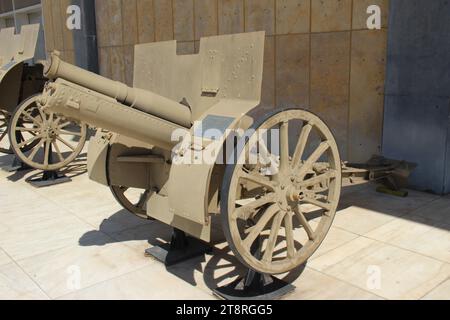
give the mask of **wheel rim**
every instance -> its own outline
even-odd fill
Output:
[[[6,111],[0,110],[0,152],[10,154],[12,153],[9,142],[8,137],[8,129],[10,120],[10,116]]]
[[[21,161],[31,167],[36,169],[48,171],[56,171],[66,166],[76,159],[83,149],[86,140],[87,126],[67,119],[63,116],[52,113],[46,114],[42,109],[37,106],[36,101],[38,96],[36,95],[26,100],[18,107],[11,120],[9,134],[12,148],[14,152]]]
[[[123,208],[142,219],[149,219],[146,209],[146,203],[150,193],[150,191],[146,190],[143,192],[140,190],[123,186],[111,186],[110,188],[115,198]]]
[[[245,152],[240,152],[238,164],[228,166],[226,172],[222,190],[221,208],[224,232],[233,252],[242,263],[252,269],[265,274],[279,274],[291,271],[306,262],[322,243],[332,224],[339,201],[341,185],[341,166],[338,148],[331,132],[317,116],[302,110],[286,110],[270,115],[254,128],[260,132],[271,131],[278,128],[279,157],[269,152],[265,142],[257,138],[257,133],[247,142]],[[248,165],[248,152],[258,145],[257,154],[264,160],[264,164]],[[260,239],[262,248],[261,255],[252,255],[252,249]],[[298,136],[295,140],[290,141],[290,127]],[[296,125],[300,126],[297,130],[293,130]]]

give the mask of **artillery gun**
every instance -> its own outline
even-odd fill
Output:
[[[50,171],[55,171],[67,165],[77,157],[83,148],[86,138],[87,126],[78,122],[69,121],[60,115],[42,113],[36,103],[37,97],[42,91],[47,80],[43,75],[43,67],[41,63],[30,64],[29,62],[34,59],[40,24],[21,26],[21,34],[15,34],[15,28],[4,28],[0,32],[0,151],[4,153],[15,154],[21,162],[32,168]],[[11,170],[19,168],[19,165],[12,165]],[[51,157],[54,150],[57,157]]]
[[[298,108],[271,109],[266,115],[261,102],[265,32],[250,33],[201,38],[199,55],[176,55],[176,41],[136,45],[135,50],[134,89],[63,62],[57,54],[53,54],[45,66],[45,74],[50,80],[38,102],[45,112],[55,112],[102,129],[89,144],[88,169],[91,180],[109,186],[119,200],[129,188],[142,189],[142,197],[132,204],[140,208],[141,216],[153,218],[206,242],[211,242],[213,223],[217,218],[233,253],[245,266],[262,274],[272,275],[286,273],[302,265],[318,248],[329,231],[337,209],[341,188],[341,164],[337,145],[331,132],[320,118],[305,110]]]

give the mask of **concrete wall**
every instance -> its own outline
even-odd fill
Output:
[[[386,96],[385,127],[384,131],[383,152],[386,156],[415,162],[419,165],[411,180],[413,187],[438,193],[450,193],[450,25],[450,3],[446,0],[423,1],[419,0],[397,0],[391,2]]]
[[[94,72],[98,72],[98,55],[96,39],[95,8],[95,3],[91,0],[42,0],[42,9],[44,18],[45,40],[47,54],[55,50],[61,51],[62,58],[67,61]],[[68,16],[66,12],[69,5],[78,5],[81,9],[82,14],[81,19],[81,30],[70,30],[66,27],[66,23]]]
[[[95,0],[100,74],[132,85],[133,73],[133,46],[138,43],[169,40],[175,39],[179,41],[178,50],[180,54],[195,53],[198,49],[200,37],[213,35],[265,30],[267,34],[263,94],[263,103],[268,108],[287,106],[300,106],[309,108],[321,116],[332,127],[341,149],[342,157],[352,161],[365,161],[373,155],[381,152],[383,105],[387,34],[388,0],[107,0]],[[64,11],[70,0],[43,0],[47,19],[52,19],[53,27],[46,32],[48,36],[48,50],[55,48],[61,51],[67,60],[75,61],[75,49],[70,34],[63,26]],[[383,15],[383,29],[376,31],[366,30],[367,7],[373,4],[381,5]]]
[[[96,6],[100,69],[103,75],[131,84],[133,77],[133,44],[174,39],[179,41],[178,51],[183,54],[196,53],[200,37],[204,36],[262,30],[267,32],[266,51],[263,93],[263,102],[267,107],[280,106],[307,106],[317,113],[331,126],[339,142],[343,158],[355,161],[366,161],[372,154],[380,153],[382,131],[384,80],[386,49],[386,31],[388,7],[387,0],[183,0],[96,0]],[[367,6],[378,3],[382,8],[384,29],[379,31],[366,30]]]

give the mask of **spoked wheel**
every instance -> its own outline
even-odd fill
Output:
[[[221,195],[221,214],[224,233],[235,256],[247,267],[264,274],[281,274],[291,271],[305,263],[318,248],[325,238],[332,224],[338,205],[341,188],[341,165],[337,144],[331,132],[321,119],[307,111],[296,109],[285,109],[272,114],[266,117],[254,127],[256,131],[246,143],[242,151],[236,150],[238,155],[236,164],[228,165],[225,175]],[[255,254],[255,246],[260,246],[258,254]]]
[[[12,154],[12,152],[8,139],[8,129],[10,120],[10,116],[6,111],[0,110],[0,152],[8,154]]]
[[[13,151],[10,142],[8,134],[8,130],[10,125],[11,118],[11,114],[3,110],[0,110],[0,152],[7,154],[13,154]],[[30,143],[23,146],[23,150],[27,151],[31,149],[37,142],[36,140],[34,143]],[[21,132],[16,132],[16,140],[23,142],[24,138]]]
[[[122,207],[126,210],[142,219],[149,219],[146,210],[146,204],[150,191],[146,190],[142,190],[120,186],[111,186],[110,188],[115,198]]]
[[[87,126],[67,119],[63,116],[52,113],[48,114],[43,111],[36,103],[38,94],[29,98],[19,105],[12,117],[9,129],[9,133],[10,141],[13,151],[22,162],[33,168],[46,171],[56,171],[66,166],[76,159],[83,149],[86,140],[87,130]]]

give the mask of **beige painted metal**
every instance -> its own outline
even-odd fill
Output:
[[[62,114],[70,118],[90,124],[92,126],[98,127],[134,138],[145,143],[151,143],[170,150],[175,143],[172,140],[172,131],[184,129],[180,126],[135,109],[126,106],[117,102],[115,99],[67,81],[59,77],[55,82],[48,83],[38,102],[46,110]]]
[[[234,253],[240,261],[256,271],[272,274],[290,271],[306,260],[318,247],[329,230],[338,204],[341,177],[339,153],[334,137],[323,122],[309,112],[298,109],[283,109],[264,116],[260,107],[263,73],[265,32],[256,32],[205,38],[200,39],[200,53],[191,55],[177,55],[175,41],[137,45],[135,49],[135,68],[134,89],[81,70],[62,61],[54,53],[46,68],[46,75],[55,80],[47,85],[40,102],[45,110],[60,113],[100,128],[90,147],[88,165],[90,178],[100,183],[110,186],[118,201],[139,216],[146,210],[147,215],[205,241],[211,241],[211,223],[213,215],[220,214],[225,234]],[[250,129],[280,129],[280,155],[268,154],[274,173],[264,174],[266,166],[252,165],[244,169],[242,165],[227,166],[217,163],[227,139],[239,129]],[[308,220],[300,201],[315,207],[315,212],[320,211],[322,219],[316,228]],[[145,203],[132,204],[123,194],[129,187],[144,190],[142,196],[147,198]],[[250,249],[258,237],[266,239],[263,259],[252,258]],[[303,251],[294,244],[302,240],[294,230],[307,233]],[[277,262],[274,253],[279,251],[280,245],[287,255],[282,262]],[[285,228],[286,241],[278,243],[280,228]],[[324,171],[318,160],[327,156],[329,164]],[[300,132],[291,141],[289,124]],[[318,145],[309,137],[312,131],[319,135]],[[294,154],[290,154],[290,142],[294,142],[296,146]],[[303,155],[308,148],[315,150],[310,156]],[[303,123],[299,129],[298,122]],[[243,226],[248,229],[240,231]]]
[[[191,113],[189,108],[165,97],[148,91],[130,88],[122,83],[105,78],[98,75],[62,61],[59,56],[59,52],[53,52],[45,65],[44,74],[47,78],[52,79],[61,78],[115,99],[119,102],[126,105],[182,126],[187,127],[191,127]]]
[[[40,26],[38,23],[33,25],[26,25],[22,26],[20,34],[15,34],[15,28],[7,28],[0,30],[0,108],[10,113],[15,109],[18,103],[22,81],[23,67],[24,63],[34,57]]]

